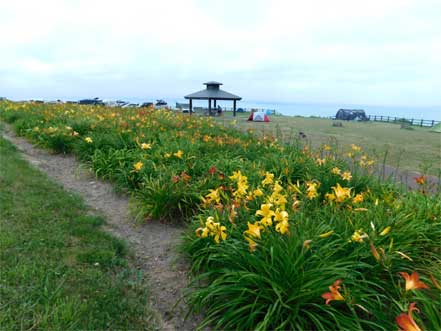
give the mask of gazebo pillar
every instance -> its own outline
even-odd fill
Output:
[[[191,116],[192,114],[192,99],[190,99],[189,102],[189,112]]]
[[[211,117],[211,98],[209,98],[208,101],[208,106],[209,114]]]
[[[216,112],[217,108],[217,101],[218,100],[214,99],[214,107],[213,107],[215,110]]]
[[[233,115],[235,118],[236,114],[236,100],[233,100]]]

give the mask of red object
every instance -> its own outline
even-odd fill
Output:
[[[253,121],[254,119],[254,112],[252,112],[248,118],[248,121]],[[270,119],[269,118],[265,113],[264,118],[264,122],[270,122]]]

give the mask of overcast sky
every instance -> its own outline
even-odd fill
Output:
[[[441,0],[305,0],[301,1],[217,0],[170,1],[166,0],[105,0],[101,1],[87,0],[1,0],[0,5],[0,95],[15,99],[28,98],[75,98],[99,96],[103,98],[138,97],[143,98],[177,98],[203,88],[202,83],[209,80],[224,82],[224,89],[250,100],[325,103],[345,103],[383,105],[441,106]]]

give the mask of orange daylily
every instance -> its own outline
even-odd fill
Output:
[[[416,184],[420,185],[424,185],[425,183],[425,177],[426,176],[422,175],[418,177],[415,177],[414,179],[416,183]]]
[[[338,279],[330,286],[329,287],[330,292],[324,292],[326,293],[322,294],[322,298],[327,300],[325,301],[327,302],[324,303],[328,305],[330,301],[336,300],[337,301],[344,301],[344,297],[339,293],[339,289],[341,288],[340,284],[343,282],[339,279]]]
[[[210,175],[214,175],[215,174],[217,170],[215,166],[211,166],[208,171],[208,172]]]
[[[441,285],[435,278],[431,273],[430,276],[430,277],[433,284],[438,290],[441,290]]]
[[[312,240],[305,240],[303,243],[303,247],[307,249],[310,249],[310,242],[311,244]]]
[[[412,313],[414,310],[418,312],[419,312],[419,309],[415,307],[416,303],[414,302],[410,304],[408,308],[408,314],[402,313],[397,317],[396,318],[396,322],[400,328],[400,330],[398,331],[422,331],[422,330],[416,323],[413,319]]]
[[[424,289],[429,287],[426,284],[419,280],[419,275],[417,272],[413,272],[410,276],[407,272],[399,272],[400,275],[404,278],[406,282],[405,287],[406,291],[418,289]]]
[[[381,258],[381,257],[377,250],[372,241],[370,241],[370,248],[373,255],[377,262],[380,262]]]

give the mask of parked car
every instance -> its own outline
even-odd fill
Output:
[[[89,105],[104,105],[104,102],[100,99],[97,96],[96,98],[90,99],[85,99],[79,100],[78,104]]]
[[[141,104],[140,107],[146,107],[144,108],[152,107],[154,106],[153,102],[145,102]]]
[[[156,101],[155,108],[157,109],[166,108],[167,106],[167,102],[163,101],[165,100],[160,99]]]

